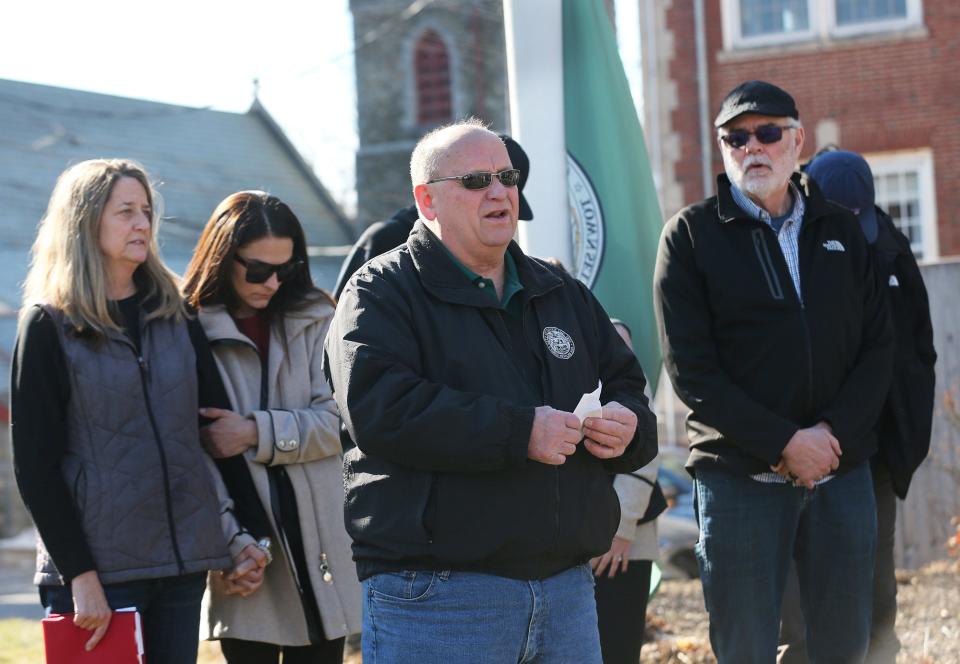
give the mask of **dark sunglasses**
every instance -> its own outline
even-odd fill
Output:
[[[239,255],[235,255],[234,259],[246,268],[245,279],[248,283],[257,284],[261,284],[267,281],[272,274],[276,273],[278,280],[283,282],[294,276],[301,267],[303,262],[299,260],[291,260],[280,265],[268,263],[253,259],[245,259]]]
[[[737,149],[744,147],[749,141],[751,135],[756,137],[761,144],[773,144],[779,142],[782,138],[784,130],[796,128],[791,126],[781,126],[770,124],[757,127],[753,132],[743,129],[735,129],[724,135],[720,136],[721,140],[731,147]]]
[[[520,171],[517,169],[506,169],[497,173],[485,172],[477,172],[459,176],[453,176],[437,178],[428,181],[427,184],[450,180],[459,180],[463,187],[469,190],[481,190],[489,187],[492,182],[492,179],[495,175],[504,187],[512,187],[517,186],[520,178]]]

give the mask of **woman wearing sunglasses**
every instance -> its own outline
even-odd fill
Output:
[[[219,507],[208,460],[199,444],[197,404],[225,405],[227,400],[199,325],[189,317],[173,276],[158,256],[156,196],[143,169],[131,160],[86,160],[66,170],[58,179],[33,247],[31,267],[26,280],[11,378],[11,428],[18,485],[39,531],[36,580],[43,605],[54,613],[73,613],[73,624],[91,632],[85,645],[95,653],[116,609],[134,607],[141,613],[147,660],[154,664],[176,664],[196,660],[198,623],[207,570],[230,567],[231,561],[221,530]]]
[[[219,204],[205,227],[186,272],[184,290],[187,301],[198,310],[234,410],[204,409],[203,415],[216,420],[200,434],[210,454],[219,458],[243,455],[273,526],[273,539],[258,544],[271,554],[260,590],[245,597],[235,592],[228,579],[211,574],[205,605],[209,638],[219,639],[228,664],[276,664],[282,655],[284,664],[341,662],[345,635],[359,630],[360,590],[343,521],[343,492],[338,412],[321,370],[322,346],[334,309],[332,298],[311,283],[303,228],[287,204],[259,190],[234,193]],[[229,539],[254,540],[235,522],[225,534]]]

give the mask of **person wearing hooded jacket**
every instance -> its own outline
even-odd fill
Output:
[[[927,292],[908,238],[898,230],[889,215],[876,205],[873,175],[867,161],[858,153],[831,148],[819,151],[803,170],[818,183],[825,197],[851,210],[857,217],[864,235],[873,253],[879,282],[885,292],[893,323],[895,343],[893,379],[877,423],[878,452],[870,459],[877,513],[877,543],[873,582],[873,607],[869,648],[866,660],[869,664],[894,664],[900,645],[895,629],[897,607],[894,556],[897,497],[905,500],[914,472],[928,454],[935,397],[935,364],[937,356],[933,342],[933,331]],[[805,627],[795,570],[791,570],[783,600],[779,664],[807,664]]]

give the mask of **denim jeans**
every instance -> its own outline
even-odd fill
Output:
[[[187,575],[135,581],[104,585],[104,591],[108,604],[113,610],[135,606],[141,615],[146,661],[150,664],[180,664],[197,661],[201,599],[205,588],[206,571]],[[41,603],[53,613],[70,613],[74,611],[71,587],[67,586],[40,586]]]
[[[363,622],[362,645],[364,664],[538,664],[601,664],[593,576],[589,565],[582,564],[543,580],[526,581],[479,573],[451,571],[409,571],[377,574],[363,581]]]
[[[776,657],[782,596],[791,559],[796,561],[802,606],[807,620],[808,652],[811,664],[846,664],[864,661],[870,635],[873,573],[876,538],[876,513],[869,464],[865,463],[811,490],[784,484],[766,484],[713,467],[696,468],[696,497],[701,536],[696,548],[710,624],[710,639],[719,664],[770,664]]]
[[[889,470],[885,465],[874,460],[871,467],[877,512],[877,546],[874,570],[872,624],[869,650],[865,662],[869,664],[895,664],[900,645],[895,629],[897,609],[897,587],[894,558],[896,511],[896,499]],[[781,618],[780,649],[778,664],[808,664],[804,618],[800,605],[800,591],[795,569],[791,568],[787,581]]]

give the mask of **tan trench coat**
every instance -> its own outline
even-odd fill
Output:
[[[321,369],[322,347],[334,310],[328,303],[316,303],[305,311],[288,314],[284,321],[286,344],[282,343],[276,326],[271,330],[267,382],[269,398],[267,410],[260,410],[261,364],[255,345],[241,332],[223,307],[205,307],[199,314],[234,410],[256,420],[259,444],[244,454],[261,500],[272,523],[267,466],[284,464],[296,496],[305,553],[311,577],[299,581],[312,584],[327,640],[359,632],[361,592],[343,519],[342,451],[339,436],[339,420],[336,406]],[[231,638],[296,646],[309,644],[307,627],[298,593],[295,569],[281,542],[273,542],[274,561],[266,569],[264,584],[248,598],[220,593],[216,575],[211,573],[203,604],[202,637],[207,638]],[[230,511],[223,512],[224,528],[233,556],[254,540],[247,534],[236,535],[240,529]],[[325,582],[320,567],[324,554],[333,578]]]

